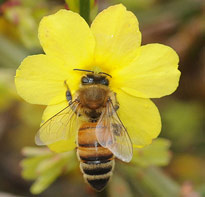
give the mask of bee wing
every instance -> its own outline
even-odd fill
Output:
[[[70,140],[75,140],[75,136],[77,132],[77,125],[78,127],[77,120],[79,107],[79,103],[75,101],[69,106],[68,106],[46,121],[40,128],[35,137],[35,141],[37,145],[48,145],[57,142],[57,141],[69,139]]]
[[[114,108],[112,101],[108,101],[108,102],[106,107],[102,113],[97,125],[96,130],[96,134],[98,141],[100,144],[102,146],[109,149],[117,158],[125,162],[129,162],[132,158],[133,153],[132,144],[132,143],[129,136],[127,131],[120,119]]]

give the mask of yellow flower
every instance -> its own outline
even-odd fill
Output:
[[[15,81],[18,93],[23,98],[29,103],[36,104],[48,105],[44,112],[43,117],[44,121],[54,115],[68,105],[65,95],[66,89],[64,82],[66,80],[73,94],[79,87],[81,78],[83,73],[72,70],[75,69],[87,69],[92,70],[96,68],[111,75],[110,84],[110,89],[117,93],[117,98],[120,104],[118,112],[121,119],[128,131],[134,147],[141,147],[151,143],[152,139],[159,135],[161,128],[161,122],[159,113],[157,107],[149,98],[158,98],[170,94],[175,91],[178,85],[180,74],[178,67],[179,58],[172,48],[159,44],[149,44],[141,47],[141,34],[139,30],[138,21],[134,14],[130,12],[121,4],[107,8],[97,15],[90,28],[82,17],[72,11],[60,10],[55,14],[43,18],[39,27],[39,36],[40,42],[45,52],[44,54],[30,56],[24,59],[17,71]],[[67,141],[60,141],[48,146],[53,150],[57,152],[72,150],[75,146],[74,140]]]

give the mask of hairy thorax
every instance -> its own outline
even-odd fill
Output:
[[[90,85],[85,87],[80,88],[79,92],[78,93],[80,102],[82,106],[83,107],[87,108],[91,110],[96,110],[100,108],[105,107],[109,92],[109,88],[101,85]]]

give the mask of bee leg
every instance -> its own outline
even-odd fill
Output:
[[[114,110],[111,112],[111,116],[114,112],[115,111],[116,112],[119,108],[119,102],[118,102],[116,97],[116,93],[112,93],[108,99],[108,102],[111,102]]]
[[[72,96],[70,90],[66,81],[65,79],[64,84],[65,85],[67,89],[66,94],[66,98],[70,106],[72,103]]]
[[[70,90],[67,90],[66,93],[66,98],[70,106],[72,103],[72,96]]]
[[[114,99],[115,97],[114,102],[114,109],[116,112],[119,108],[119,102],[117,100],[116,93],[114,93]]]
[[[67,82],[66,84],[66,80],[65,79],[64,83],[67,89],[66,94],[66,98],[69,104],[69,105],[74,112],[74,107],[72,105],[73,101],[72,100],[72,95],[69,88]],[[77,116],[81,116],[81,114],[79,113],[77,114],[76,110],[75,112]]]
[[[115,104],[114,106],[114,110],[117,111],[119,108],[119,104]]]

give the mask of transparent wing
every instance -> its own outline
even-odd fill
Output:
[[[129,162],[132,158],[133,152],[132,143],[126,129],[122,123],[115,110],[112,102],[111,100],[107,102],[107,105],[102,114],[98,122],[96,129],[96,134],[98,141],[100,144],[102,146],[109,149],[117,158],[125,162]]]
[[[35,141],[37,145],[48,145],[57,142],[61,140],[66,140],[68,139],[75,140],[75,136],[77,132],[78,123],[77,118],[78,120],[79,103],[74,101],[70,106],[68,106],[59,112],[44,123],[40,128],[35,137]]]

